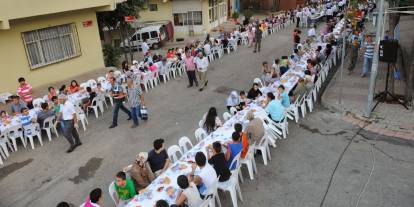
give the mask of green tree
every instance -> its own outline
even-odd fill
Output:
[[[143,0],[128,0],[117,5],[116,9],[113,11],[100,12],[97,14],[97,18],[100,29],[100,32],[102,32],[102,28],[106,27],[111,30],[119,29],[121,36],[122,42],[128,35],[128,31],[129,25],[124,20],[124,16],[135,16],[137,19],[139,16],[139,11],[143,8],[144,2]],[[129,51],[132,62],[133,54],[130,47]],[[125,60],[128,61],[127,55],[126,51],[122,51],[124,52]]]

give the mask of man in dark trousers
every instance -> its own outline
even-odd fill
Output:
[[[254,51],[252,52],[256,53],[257,52],[255,51],[260,52],[261,48],[262,32],[259,27],[260,23],[257,23],[255,32],[254,43],[255,41]]]
[[[111,128],[115,128],[117,125],[118,115],[119,109],[120,109],[125,112],[128,116],[128,119],[126,120],[131,120],[131,112],[124,106],[123,102],[125,101],[126,97],[126,93],[122,87],[121,84],[117,83],[116,78],[114,77],[112,77],[110,81],[112,86],[111,91],[111,96],[112,96],[114,100],[113,119],[112,123],[109,127],[111,130]]]
[[[66,95],[59,95],[58,99],[60,104],[60,108],[56,124],[62,120],[62,127],[63,133],[65,137],[71,145],[69,149],[65,152],[70,153],[74,150],[74,149],[82,144],[80,141],[78,131],[77,133],[78,124],[77,115],[74,104],[69,101],[67,101],[67,99]]]

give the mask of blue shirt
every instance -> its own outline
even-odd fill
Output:
[[[21,114],[20,119],[22,126],[27,126],[31,124],[32,117],[29,115],[22,115]]]
[[[285,109],[282,104],[280,100],[272,100],[267,106],[265,110],[266,112],[270,114],[271,119],[275,121],[281,121],[284,117]]]
[[[289,107],[290,105],[290,100],[288,94],[289,93],[284,92],[280,94],[282,99],[281,102],[281,104],[285,107]]]
[[[229,160],[227,162],[227,166],[228,166],[230,170],[234,170],[236,168],[237,164],[238,163],[234,163],[232,167],[231,165],[230,167],[231,163],[236,156],[241,152],[242,148],[243,147],[241,142],[240,142],[236,144],[232,143],[233,144],[228,144],[229,150],[230,148],[230,154],[231,152]]]

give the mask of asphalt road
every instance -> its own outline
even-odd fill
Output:
[[[205,91],[200,92],[195,88],[187,89],[187,80],[185,76],[160,86],[146,94],[146,102],[149,108],[150,118],[148,122],[142,122],[139,128],[130,129],[131,122],[126,121],[126,115],[120,112],[118,128],[108,129],[112,116],[109,111],[97,119],[90,115],[87,131],[80,134],[83,145],[70,154],[64,152],[70,146],[62,136],[49,142],[44,139],[44,146],[34,150],[20,148],[18,152],[12,154],[0,171],[0,206],[33,207],[43,207],[54,206],[63,199],[77,206],[82,203],[91,189],[99,186],[105,191],[104,206],[114,206],[108,194],[108,185],[113,180],[115,173],[130,163],[138,152],[151,150],[152,142],[155,138],[165,138],[167,146],[175,144],[181,136],[189,136],[194,142],[194,132],[200,119],[210,106],[216,106],[221,115],[225,110],[224,100],[231,89],[246,90],[250,87],[252,80],[260,75],[261,63],[290,53],[292,27],[262,41],[262,52],[253,54],[251,49],[243,48],[213,63],[208,75],[209,85]],[[290,121],[288,139],[278,141],[277,148],[271,149],[272,159],[268,166],[264,166],[260,154],[256,158],[259,174],[253,181],[249,180],[247,170],[243,169],[245,183],[241,184],[244,202],[239,202],[239,206],[246,207],[255,206],[308,207],[357,206],[388,207],[394,206],[405,207],[414,207],[414,155],[413,144],[387,137],[379,137],[374,134],[370,134],[341,120],[341,115],[318,106],[316,110],[302,119],[299,124]],[[230,194],[220,193],[223,206],[231,206]]]

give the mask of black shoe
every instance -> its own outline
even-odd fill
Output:
[[[77,146],[75,147],[80,146],[83,144],[80,142],[74,145]]]
[[[133,118],[130,117],[126,119],[128,120],[127,121],[131,120]]]
[[[256,53],[256,50],[254,50],[253,53]]]
[[[200,88],[199,90],[200,92],[203,91],[203,88]]]
[[[109,126],[109,130],[110,129],[117,127],[118,126],[113,124]]]
[[[72,146],[65,152],[69,153],[73,152],[74,148],[75,150],[75,146],[76,145]]]
[[[195,86],[198,87],[198,82],[197,83],[196,81]]]
[[[206,87],[208,84],[208,79],[205,84]]]
[[[194,87],[192,85],[188,85],[187,88],[189,88]]]
[[[133,128],[135,128],[139,126],[138,124],[134,124],[130,127]]]

